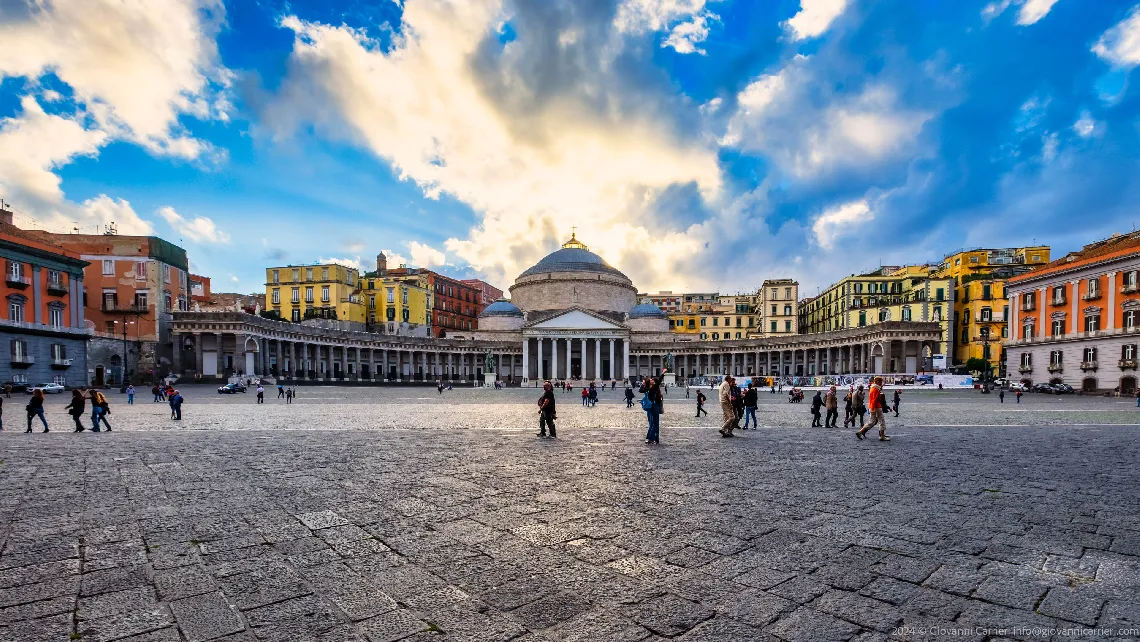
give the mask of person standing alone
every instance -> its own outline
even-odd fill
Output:
[[[80,420],[85,411],[86,400],[82,392],[78,389],[73,389],[71,402],[65,408],[73,418],[75,425],[74,432],[83,432],[85,428]]]
[[[134,400],[135,390],[134,386],[129,384],[126,389],[128,405],[133,405]]]
[[[732,432],[736,422],[735,412],[733,408],[732,397],[733,376],[726,376],[720,385],[718,399],[722,410],[723,420],[722,427],[719,432],[724,437],[733,437]]]
[[[646,438],[646,444],[659,444],[660,415],[663,411],[663,398],[659,381],[654,377],[647,377],[640,389],[644,396],[641,403],[647,414],[648,428]]]
[[[811,409],[810,411],[813,416],[811,427],[822,427],[821,418],[821,410],[824,404],[821,391],[817,391],[813,397],[811,404]]]
[[[749,381],[747,388],[743,395],[744,419],[743,431],[748,429],[749,421],[751,419],[753,429],[758,429],[756,414],[758,399],[758,392],[753,382]]]
[[[708,413],[704,408],[704,404],[707,398],[699,389],[697,392],[697,412],[696,417],[700,417],[703,412],[707,417]]]
[[[838,405],[837,390],[836,386],[832,385],[829,390],[826,396],[825,401],[826,412],[825,427],[835,428],[838,416]]]
[[[541,439],[547,437],[547,428],[549,428],[549,437],[556,438],[556,428],[555,424],[556,416],[556,403],[551,382],[547,381],[543,384],[543,393],[538,402],[540,418],[539,422],[540,432],[538,435]]]
[[[899,415],[899,407],[901,400],[901,393],[897,388],[893,394],[893,411],[895,416],[898,417]]]
[[[883,381],[882,377],[875,377],[870,389],[869,400],[871,415],[871,422],[861,428],[856,433],[857,438],[862,440],[869,429],[877,425],[879,428],[879,437],[880,441],[889,441],[890,438],[886,436],[885,432],[886,428],[884,413],[886,409],[886,403],[884,395],[881,388]]]
[[[256,394],[257,404],[264,404],[264,390],[263,386],[259,383],[256,389]]]

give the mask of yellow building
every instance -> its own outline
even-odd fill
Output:
[[[830,286],[818,296],[801,301],[798,306],[799,325],[801,333],[817,333],[871,325],[886,321],[928,321],[941,323],[943,339],[932,357],[952,354],[954,336],[950,320],[952,315],[953,295],[952,281],[948,278],[932,277],[930,266],[918,265],[902,267],[885,267],[867,274],[850,276]]]
[[[336,264],[311,264],[266,268],[266,306],[287,321],[299,322],[308,318],[323,318],[360,323],[365,323],[365,309],[360,293],[359,271],[354,268]]]
[[[951,325],[955,343],[952,365],[963,365],[971,358],[981,359],[998,368],[1005,367],[1003,340],[1007,338],[1009,307],[1005,286],[1006,280],[1049,263],[1051,250],[1047,245],[1014,248],[965,250],[948,256],[934,269],[938,277],[949,279],[955,291]]]
[[[362,298],[366,312],[367,323],[374,331],[390,334],[414,336],[428,336],[431,330],[430,317],[433,301],[433,290],[414,276],[380,276],[370,271],[362,280]]]

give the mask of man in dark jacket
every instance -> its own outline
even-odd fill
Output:
[[[825,427],[835,428],[838,416],[838,409],[837,388],[833,384],[828,391],[825,400],[826,414]]]
[[[812,427],[822,427],[821,418],[821,408],[823,407],[824,403],[821,392],[817,391],[814,396],[811,403],[811,413],[813,416]]]
[[[744,421],[743,430],[747,430],[750,418],[754,430],[758,427],[756,416],[757,400],[757,390],[753,382],[749,381],[747,388],[743,395]]]
[[[547,437],[547,428],[549,428],[549,437],[556,438],[556,428],[554,422],[556,418],[556,404],[555,397],[553,393],[553,385],[547,380],[543,385],[543,393],[538,402],[540,418],[539,425],[541,432],[537,435],[541,438]]]
[[[734,428],[737,429],[741,428],[740,422],[744,415],[744,408],[743,393],[737,384],[734,378],[731,389],[732,395],[732,407],[735,419],[734,424]]]

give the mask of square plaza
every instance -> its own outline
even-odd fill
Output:
[[[113,393],[112,434],[73,434],[59,396],[46,402],[52,433],[23,434],[16,394],[1,438],[4,536],[0,562],[0,640],[581,640],[711,640],[1136,639],[1140,620],[1140,502],[1135,402],[1122,399],[1027,394],[1020,403],[974,392],[906,391],[899,418],[889,417],[890,443],[856,441],[850,430],[809,428],[809,406],[766,392],[760,395],[760,427],[723,440],[715,433],[720,417],[695,418],[695,394],[674,387],[665,401],[660,447],[644,445],[645,412],[625,406],[621,388],[603,393],[596,407],[582,407],[578,390],[558,394],[558,440],[538,440],[535,389],[457,389],[303,386],[290,406],[270,386],[262,406],[251,393],[223,396],[204,386],[184,386],[183,422],[170,421],[168,406],[140,390],[132,407]]]

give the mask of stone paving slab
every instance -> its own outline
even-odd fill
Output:
[[[160,405],[116,406],[112,434],[0,434],[0,641],[78,640],[188,641],[613,640],[1140,640],[1140,434],[1134,410],[1113,399],[1028,397],[1025,410],[996,409],[964,394],[912,393],[888,443],[856,441],[849,431],[806,428],[806,407],[766,400],[764,427],[727,440],[717,437],[713,422],[666,412],[660,448],[641,443],[643,415],[612,399],[592,409],[565,403],[559,440],[538,440],[533,426],[509,423],[532,414],[529,391],[455,391],[441,402],[433,390],[382,390],[307,389],[295,407],[266,409],[238,397],[211,398],[172,428]],[[275,431],[271,414],[286,413],[301,422]],[[321,394],[341,398],[341,405],[305,398]],[[426,416],[450,424],[406,425]],[[405,429],[387,422],[405,412]]]

